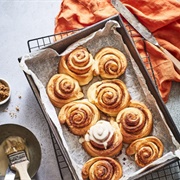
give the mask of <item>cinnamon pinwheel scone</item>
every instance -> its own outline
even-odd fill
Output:
[[[95,75],[99,75],[104,79],[112,79],[117,78],[124,73],[127,67],[127,60],[124,54],[120,51],[119,50],[112,47],[104,47],[106,48],[102,48],[99,52],[98,51],[94,58],[95,60],[95,65],[96,63],[95,70]]]
[[[93,157],[100,156],[114,157],[118,155],[120,152],[122,148],[122,135],[119,128],[117,123],[115,121],[111,121],[99,120],[95,125],[91,126],[91,127],[85,135],[83,139],[82,137],[81,140],[82,146],[86,152],[91,156]]]
[[[135,157],[135,162],[136,162],[138,166],[143,167],[151,163],[159,158],[163,155],[164,147],[162,142],[157,137],[153,136],[148,136],[150,137],[145,137],[134,141],[130,144],[126,150],[126,154],[131,156],[134,155]]]
[[[94,104],[103,112],[111,116],[116,116],[120,110],[128,106],[128,104],[131,98],[126,86],[121,80],[117,79],[113,79],[111,80],[106,80],[98,81],[94,83],[88,88],[87,93],[87,97],[90,102]]]
[[[150,111],[145,104],[142,103],[137,101],[133,101],[131,100],[127,107],[121,110],[118,114],[116,118],[116,121],[119,125],[121,132],[123,136],[123,142],[128,143],[130,143],[135,140],[146,136],[150,134],[151,131],[153,126],[153,122],[152,115]]]
[[[65,104],[74,100],[76,100],[80,99],[84,97],[84,95],[81,90],[81,88],[79,85],[78,81],[77,81],[71,77],[67,75],[63,74],[56,74],[52,76],[48,82],[48,83],[46,87],[47,94],[49,97],[49,98],[53,105],[60,108]]]
[[[60,110],[58,116],[59,120],[61,124],[66,124],[69,129],[73,134],[78,135],[80,136],[85,134],[91,126],[95,124],[100,118],[100,114],[98,108],[97,110],[96,106],[91,103],[86,99],[82,99],[84,100],[79,100],[71,102],[63,106]]]
[[[80,46],[74,50],[70,53],[61,57],[59,63],[59,73],[62,73],[70,75],[72,77],[78,81],[80,85],[85,85],[89,83],[93,78],[93,68],[94,60],[92,56],[85,47],[81,46]]]
[[[95,157],[90,159],[83,165],[82,172],[82,176],[83,180],[119,180],[122,176],[123,175],[122,168],[121,164],[116,160],[110,157]]]

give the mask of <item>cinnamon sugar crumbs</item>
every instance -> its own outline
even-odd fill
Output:
[[[0,81],[0,101],[2,101],[6,99],[9,95],[9,87],[5,85],[5,84]]]
[[[18,106],[16,106],[16,111],[19,111],[20,110]]]

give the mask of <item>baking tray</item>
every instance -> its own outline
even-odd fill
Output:
[[[150,76],[141,59],[134,45],[133,41],[130,37],[124,26],[120,17],[116,15],[102,21],[89,27],[80,30],[70,31],[65,33],[66,37],[62,36],[63,39],[54,43],[54,39],[56,38],[56,34],[54,35],[46,36],[34,39],[28,41],[28,45],[29,51],[36,50],[44,48],[51,48],[55,50],[59,53],[63,52],[66,48],[66,47],[80,39],[104,27],[105,23],[109,20],[116,20],[122,26],[116,30],[122,35],[122,36],[125,43],[130,51],[132,56],[136,62],[140,69],[143,75],[146,80],[146,83],[150,91],[156,100],[159,107],[164,116],[167,123],[177,141],[180,142],[180,135],[172,119],[157,90],[156,85]],[[66,150],[63,146],[61,140],[57,131],[49,117],[44,110],[40,98],[39,93],[32,79],[29,75],[25,74],[30,85],[37,99],[44,114],[52,134],[52,138],[54,143],[54,148],[55,148],[58,161],[59,161],[59,156],[62,161],[60,163],[60,171],[65,170],[63,172],[70,171],[70,177],[66,178],[63,176],[68,174],[63,174],[61,171],[62,179],[78,179],[67,154]],[[156,171],[160,168],[165,167],[174,163],[179,167],[179,163],[177,158],[169,160],[164,163],[149,170],[136,177],[136,179],[141,179],[139,178],[146,175],[148,176]],[[58,36],[63,34],[57,34]],[[64,162],[64,167],[62,167]],[[18,59],[21,61],[21,58]]]

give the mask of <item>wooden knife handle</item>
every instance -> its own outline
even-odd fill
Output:
[[[18,171],[20,178],[20,180],[31,180],[31,179],[27,171],[29,163],[29,161],[27,160],[25,161],[23,161],[19,163],[13,164],[11,167],[12,169]]]
[[[163,53],[164,51],[164,55],[165,53],[167,57],[172,61],[177,72],[180,74],[180,61],[174,57],[171,53],[162,47],[160,45],[159,49],[160,48]]]

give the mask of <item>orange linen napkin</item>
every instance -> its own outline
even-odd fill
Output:
[[[165,1],[159,0],[135,0],[120,0],[139,20],[143,24],[151,31],[158,41],[160,45],[166,49],[170,52],[180,61],[180,2],[177,0],[169,0]],[[56,16],[55,27],[54,32],[57,33],[86,27],[118,13],[115,8],[111,5],[110,0],[63,0],[61,6],[60,13]],[[174,68],[173,64],[158,48],[151,44],[146,41],[143,41],[141,37],[132,27],[126,26],[129,32],[129,28],[133,30],[131,35],[143,61],[147,69],[149,69],[149,63],[146,63],[150,57],[151,65],[154,71],[154,75],[149,71],[150,75],[155,77],[155,81],[158,87],[161,96],[165,103],[167,102],[171,88],[172,81],[180,82],[180,74],[178,74]],[[126,25],[127,21],[123,19],[123,20]]]

